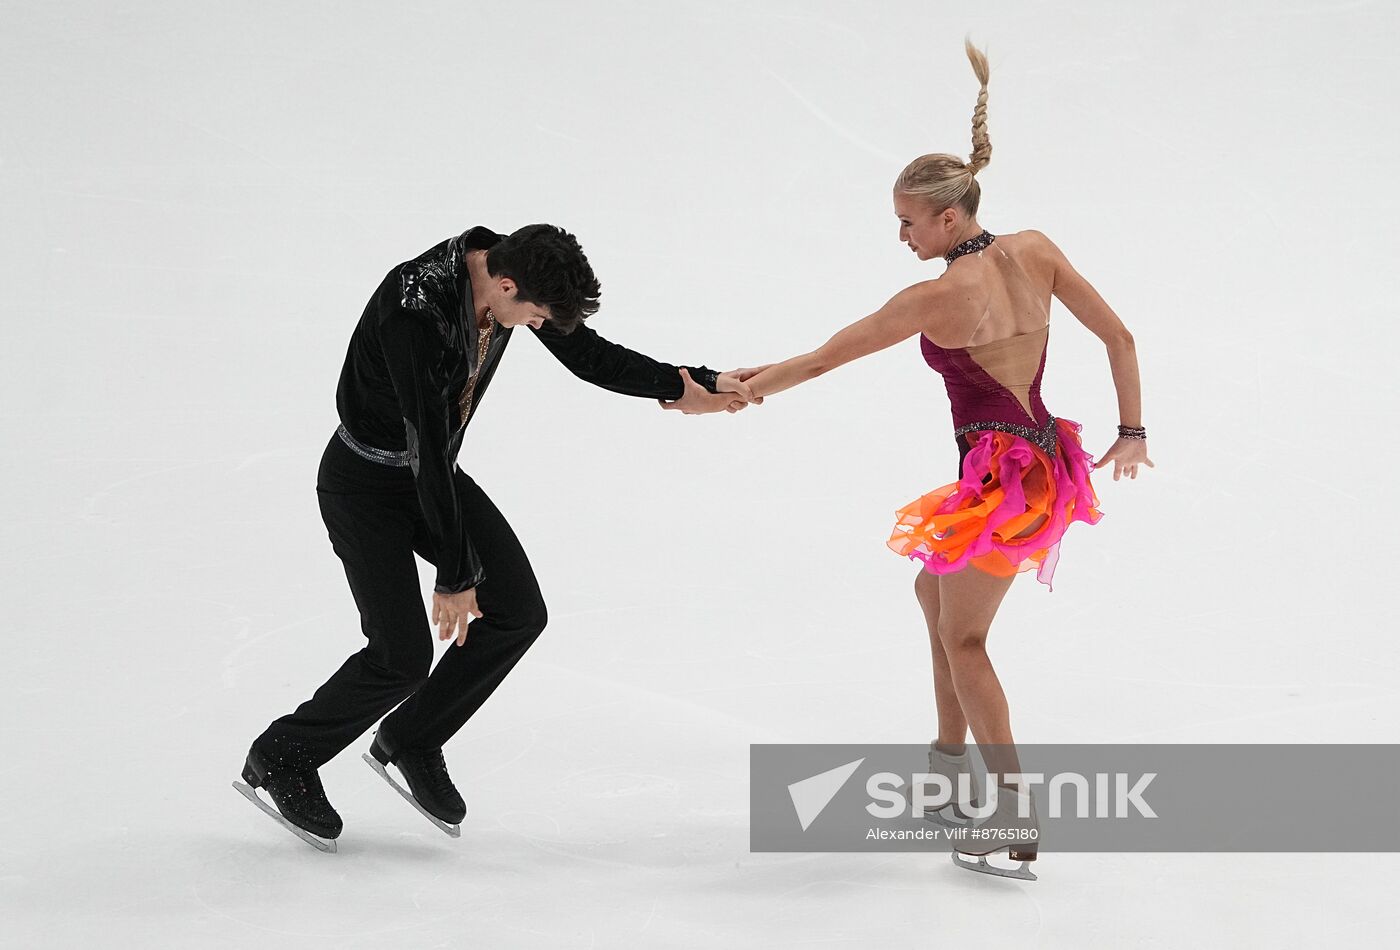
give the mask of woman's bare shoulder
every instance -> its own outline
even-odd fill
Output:
[[[1061,274],[1067,271],[1068,263],[1061,251],[1044,232],[1034,229],[1028,229],[1005,235],[998,235],[997,239],[1026,271],[1053,286]]]
[[[895,299],[902,299],[911,305],[922,333],[940,345],[948,345],[946,341],[965,336],[965,327],[986,309],[988,292],[985,283],[973,276],[970,269],[955,271],[951,269],[938,277],[917,283],[903,289]]]
[[[997,240],[1003,241],[1010,246],[1030,253],[1035,256],[1051,259],[1063,256],[1059,249],[1044,232],[1036,229],[1027,229],[1012,233],[997,236]]]

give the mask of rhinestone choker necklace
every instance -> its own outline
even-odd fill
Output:
[[[984,229],[980,234],[959,244],[944,255],[945,260],[949,265],[957,258],[966,254],[983,250],[995,240],[995,236]]]

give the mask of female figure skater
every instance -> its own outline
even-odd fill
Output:
[[[941,277],[909,286],[872,314],[843,329],[816,350],[770,366],[738,371],[755,401],[815,378],[846,363],[919,335],[922,357],[945,379],[960,456],[959,477],[899,509],[890,548],[922,564],[915,585],[932,646],[939,737],[930,747],[930,771],[953,779],[968,769],[964,740],[970,725],[990,774],[1019,773],[1004,694],[984,648],[995,613],[1017,574],[1035,567],[1037,580],[1050,586],[1062,537],[1072,522],[1096,523],[1101,517],[1089,473],[1111,463],[1115,478],[1136,478],[1139,465],[1151,466],[1141,420],[1140,385],[1133,337],[1108,305],[1043,232],[1029,230],[993,236],[976,219],[981,190],[975,175],[991,160],[986,125],[988,66],[984,55],[968,42],[965,49],[981,85],[972,123],[973,152],[967,163],[950,154],[926,154],[909,164],[895,181],[893,198],[900,238],[921,261],[941,256],[949,265]],[[1096,463],[1081,446],[1079,423],[1050,414],[1039,393],[1046,356],[1051,295],[1106,344],[1122,420],[1117,439]],[[969,869],[1034,880],[1026,864],[1037,856],[1037,825],[1032,803],[1011,783],[1001,783],[988,822],[1014,830],[1010,839],[958,842],[952,860]],[[988,864],[984,855],[1005,848],[1020,865],[1013,870]],[[951,804],[925,816],[947,825],[967,816]],[[958,852],[979,856],[976,864],[958,859]]]

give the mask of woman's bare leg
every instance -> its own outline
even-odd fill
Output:
[[[986,653],[985,645],[992,621],[1015,577],[997,577],[970,566],[956,573],[943,575],[939,579],[938,638],[947,658],[951,680],[961,709],[979,746],[987,769],[1000,775],[1019,771],[1009,720],[1009,710],[1003,690]]]
[[[968,722],[959,702],[953,682],[948,657],[938,631],[940,609],[939,576],[921,568],[915,581],[915,592],[925,617],[932,652],[934,689],[937,712],[937,748],[952,754],[964,752]]]

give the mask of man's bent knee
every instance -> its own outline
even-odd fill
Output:
[[[548,617],[546,608],[542,598],[528,602],[511,604],[508,612],[493,613],[488,608],[483,617],[504,635],[515,637],[527,637],[532,639],[540,634],[547,624]]]
[[[526,607],[520,615],[519,622],[523,632],[533,636],[538,636],[544,629],[548,621],[548,612],[543,599],[538,599]]]

